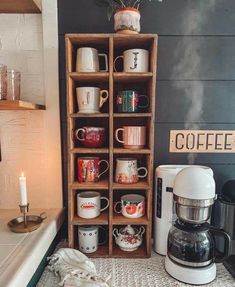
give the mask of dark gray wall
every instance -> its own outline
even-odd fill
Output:
[[[184,164],[188,162],[187,154],[169,154],[169,130],[174,129],[185,129],[186,115],[190,108],[194,109],[191,104],[191,93],[197,103],[197,88],[202,87],[203,93],[198,95],[198,99],[202,98],[202,103],[199,115],[191,117],[191,122],[187,123],[191,127],[196,123],[200,129],[235,129],[235,4],[235,0],[165,0],[161,3],[153,0],[144,6],[141,13],[142,17],[141,23],[142,33],[159,33],[158,69],[156,112],[155,149],[155,165],[168,163],[177,164]],[[66,167],[66,95],[64,34],[69,33],[100,33],[113,32],[113,22],[107,20],[105,9],[95,6],[93,0],[58,0],[59,19],[60,69],[60,94],[61,100],[62,134],[64,166]],[[235,178],[235,154],[198,154],[195,160],[195,164],[203,164],[211,166],[214,170],[217,183],[217,192],[221,189],[222,184],[229,178]]]

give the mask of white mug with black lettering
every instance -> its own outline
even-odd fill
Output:
[[[108,91],[106,90],[101,90],[100,88],[94,87],[78,87],[77,89],[76,87],[77,98],[78,108],[80,113],[97,113],[101,112],[99,110],[107,100],[109,95]]]
[[[109,199],[105,197],[102,197],[99,192],[91,191],[86,191],[78,194],[77,195],[77,215],[80,217],[88,219],[95,218],[99,216],[101,212],[105,211],[109,206]],[[101,203],[102,199],[106,201],[106,205],[105,207],[101,208]]]
[[[123,55],[117,57],[114,61],[114,69],[117,73],[116,64],[116,63],[118,59],[122,59],[123,61],[123,71],[126,72],[134,72],[132,73],[139,72],[149,72],[149,51],[148,51],[144,49],[130,49],[125,51],[124,51]]]

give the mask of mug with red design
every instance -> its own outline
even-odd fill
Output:
[[[100,160],[100,158],[98,157],[80,157],[77,159],[78,175],[78,182],[98,182],[101,176],[102,175],[107,172],[109,168],[109,164],[108,161],[104,160]],[[100,165],[103,163],[107,164],[106,165],[106,167],[104,171],[100,172]]]
[[[144,95],[140,95],[137,91],[131,90],[125,90],[123,91],[119,91],[117,96],[116,99],[117,111],[121,113],[134,113],[142,111],[142,110],[147,108],[149,105],[149,100],[148,96]],[[146,101],[145,105],[142,104],[143,99]]]
[[[115,203],[114,207],[114,211],[117,213],[122,213],[122,215],[128,218],[139,218],[145,215],[145,200],[144,196],[136,194],[127,194],[121,197],[121,201]]]
[[[81,128],[80,128],[75,131],[75,138],[81,142],[84,147],[91,148],[102,147],[104,143],[105,137],[105,129],[102,127],[90,127],[86,126]]]
[[[95,218],[99,216],[101,212],[105,211],[109,206],[109,199],[106,197],[101,196],[99,192],[91,191],[87,191],[77,194],[77,212],[78,216],[84,218],[88,219]],[[105,207],[101,208],[101,200],[105,200],[107,203]]]

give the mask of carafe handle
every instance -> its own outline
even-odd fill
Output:
[[[224,230],[218,229],[212,226],[210,226],[210,232],[214,238],[214,242],[216,236],[225,238],[224,239],[224,248],[223,252],[221,252],[217,249],[215,247],[215,263],[221,263],[226,260],[229,255],[230,245],[231,242],[230,237]]]

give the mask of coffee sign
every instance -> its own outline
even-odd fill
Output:
[[[235,153],[235,131],[231,130],[170,130],[170,152],[173,153]]]

